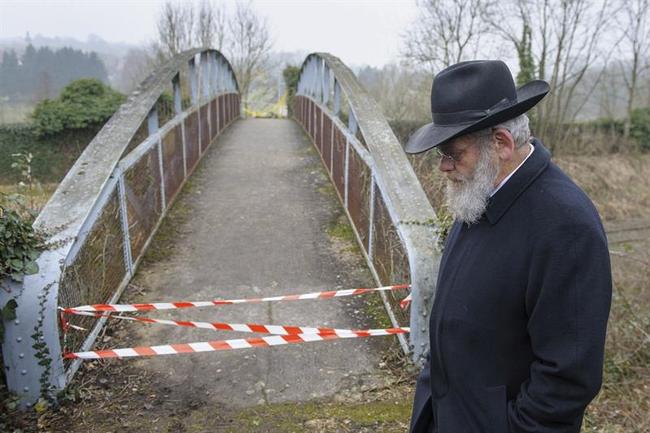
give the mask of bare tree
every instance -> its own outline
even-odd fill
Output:
[[[188,2],[184,3],[168,0],[164,4],[159,14],[157,25],[158,34],[157,43],[160,57],[169,57],[193,47],[210,47],[219,50],[223,49],[227,37],[226,14],[226,9],[208,0],[203,0],[197,4]]]
[[[619,91],[624,84],[621,79],[621,75],[618,70],[610,67],[602,74],[601,84],[595,92],[598,104],[598,117],[614,119],[621,116],[624,96]]]
[[[648,22],[649,0],[624,0],[621,11],[618,15],[618,21],[622,34],[621,46],[623,47],[623,52],[630,53],[633,58],[619,59],[619,66],[621,75],[624,79],[627,95],[626,113],[624,127],[624,138],[628,138],[630,133],[631,117],[635,102],[638,88],[639,77],[648,67],[648,51],[650,47],[650,27]]]
[[[369,67],[362,68],[357,75],[362,84],[380,105],[385,116],[391,121],[407,121],[424,122],[431,120],[429,91],[431,86],[431,75],[421,70],[415,70],[404,65],[389,64],[380,69]]]
[[[193,42],[194,20],[194,11],[191,3],[185,3],[173,2],[168,0],[164,5],[157,21],[158,39],[161,49],[165,55],[172,56],[191,47]]]
[[[265,69],[267,69],[272,42],[266,20],[258,16],[252,8],[251,3],[237,3],[234,13],[229,19],[229,40],[227,54],[236,74],[244,107],[248,108],[251,85],[257,79],[264,76]]]
[[[550,146],[559,145],[569,137],[571,130],[565,126],[574,121],[592,93],[606,67],[613,50],[613,45],[604,45],[603,35],[609,18],[614,11],[609,0],[509,0],[495,3],[490,20],[493,27],[504,39],[511,42],[518,53],[526,52],[526,44],[531,53],[537,78],[546,80],[550,83],[551,91],[537,108],[535,126],[536,134],[551,138]],[[597,71],[594,78],[587,86],[583,80],[588,70]]]
[[[477,53],[480,39],[488,29],[487,23],[483,18],[489,11],[491,2],[484,0],[419,0],[418,5],[420,10],[419,17],[405,35],[405,49],[403,53],[405,58],[418,64],[424,65],[432,71],[438,70],[469,57],[474,57]]]
[[[223,49],[226,37],[226,12],[224,8],[216,5],[212,2],[207,0],[202,0],[198,7],[196,14],[196,20],[195,41],[198,46],[215,48],[220,51]]]
[[[153,71],[156,65],[156,54],[154,49],[134,48],[128,51],[125,56],[119,69],[119,73],[116,80],[116,85],[117,89],[125,93],[129,93],[145,78]]]
[[[203,0],[197,5],[190,3],[181,3],[167,0],[160,13],[158,21],[158,51],[161,58],[172,56],[191,47],[211,47],[222,51],[230,61],[236,74],[244,107],[248,107],[253,85],[257,80],[259,85],[255,90],[256,98],[265,98],[269,91],[264,83],[270,82],[265,77],[269,68],[269,55],[272,45],[268,26],[265,20],[257,15],[250,2],[237,2],[234,11],[230,12],[209,0]]]

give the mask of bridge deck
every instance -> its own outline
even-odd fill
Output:
[[[373,287],[373,282],[360,256],[347,243],[328,237],[328,228],[341,219],[342,211],[315,152],[297,124],[289,120],[246,120],[236,122],[211,148],[161,228],[164,233],[174,232],[175,241],[164,259],[154,262],[144,259],[134,283],[145,288],[144,294],[127,296],[130,302],[163,301],[265,296],[342,288]],[[241,407],[267,402],[301,401],[335,394],[342,389],[373,384],[378,378],[376,370],[380,357],[378,341],[358,339],[202,354],[196,354],[117,361],[131,362],[150,373],[174,400],[198,399],[234,407]],[[235,305],[148,315],[153,317],[189,320],[355,328],[371,325],[361,310],[372,294],[355,300],[351,298],[252,305]],[[250,337],[249,334],[128,323],[121,326],[130,330],[125,335],[113,337],[109,346],[118,347]]]

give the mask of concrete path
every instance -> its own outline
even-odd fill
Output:
[[[186,213],[186,221],[174,228],[179,235],[166,259],[140,267],[135,283],[145,288],[145,294],[136,297],[138,301],[206,300],[217,298],[243,298],[316,291],[340,288],[373,287],[372,279],[357,253],[343,252],[328,235],[328,228],[340,218],[342,211],[321,166],[318,156],[298,125],[290,120],[243,120],[235,123],[211,148],[172,211]],[[170,399],[194,399],[236,408],[265,403],[300,401],[330,396],[343,390],[369,387],[379,380],[380,342],[362,339],[234,351],[150,358],[133,361],[163,382]],[[179,312],[150,314],[154,317],[188,320],[357,328],[367,326],[362,309],[367,299],[345,299],[321,301],[304,301],[183,310]],[[149,345],[248,337],[253,335],[161,326],[133,325],[127,338],[114,338],[110,345],[118,348],[124,344]]]

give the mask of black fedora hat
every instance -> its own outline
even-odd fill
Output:
[[[405,147],[407,153],[420,153],[440,145],[453,138],[499,124],[526,112],[541,100],[549,91],[548,83],[541,80],[534,80],[516,89],[510,70],[504,62],[492,60],[480,60],[463,62],[450,66],[436,75],[433,82],[431,94],[431,107],[433,122],[423,126],[412,135]]]

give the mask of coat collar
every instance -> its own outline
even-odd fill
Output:
[[[513,175],[489,200],[486,212],[486,216],[491,225],[496,224],[518,197],[547,167],[550,161],[550,152],[545,148],[540,140],[533,138],[532,143],[535,147],[535,151],[528,159]]]

